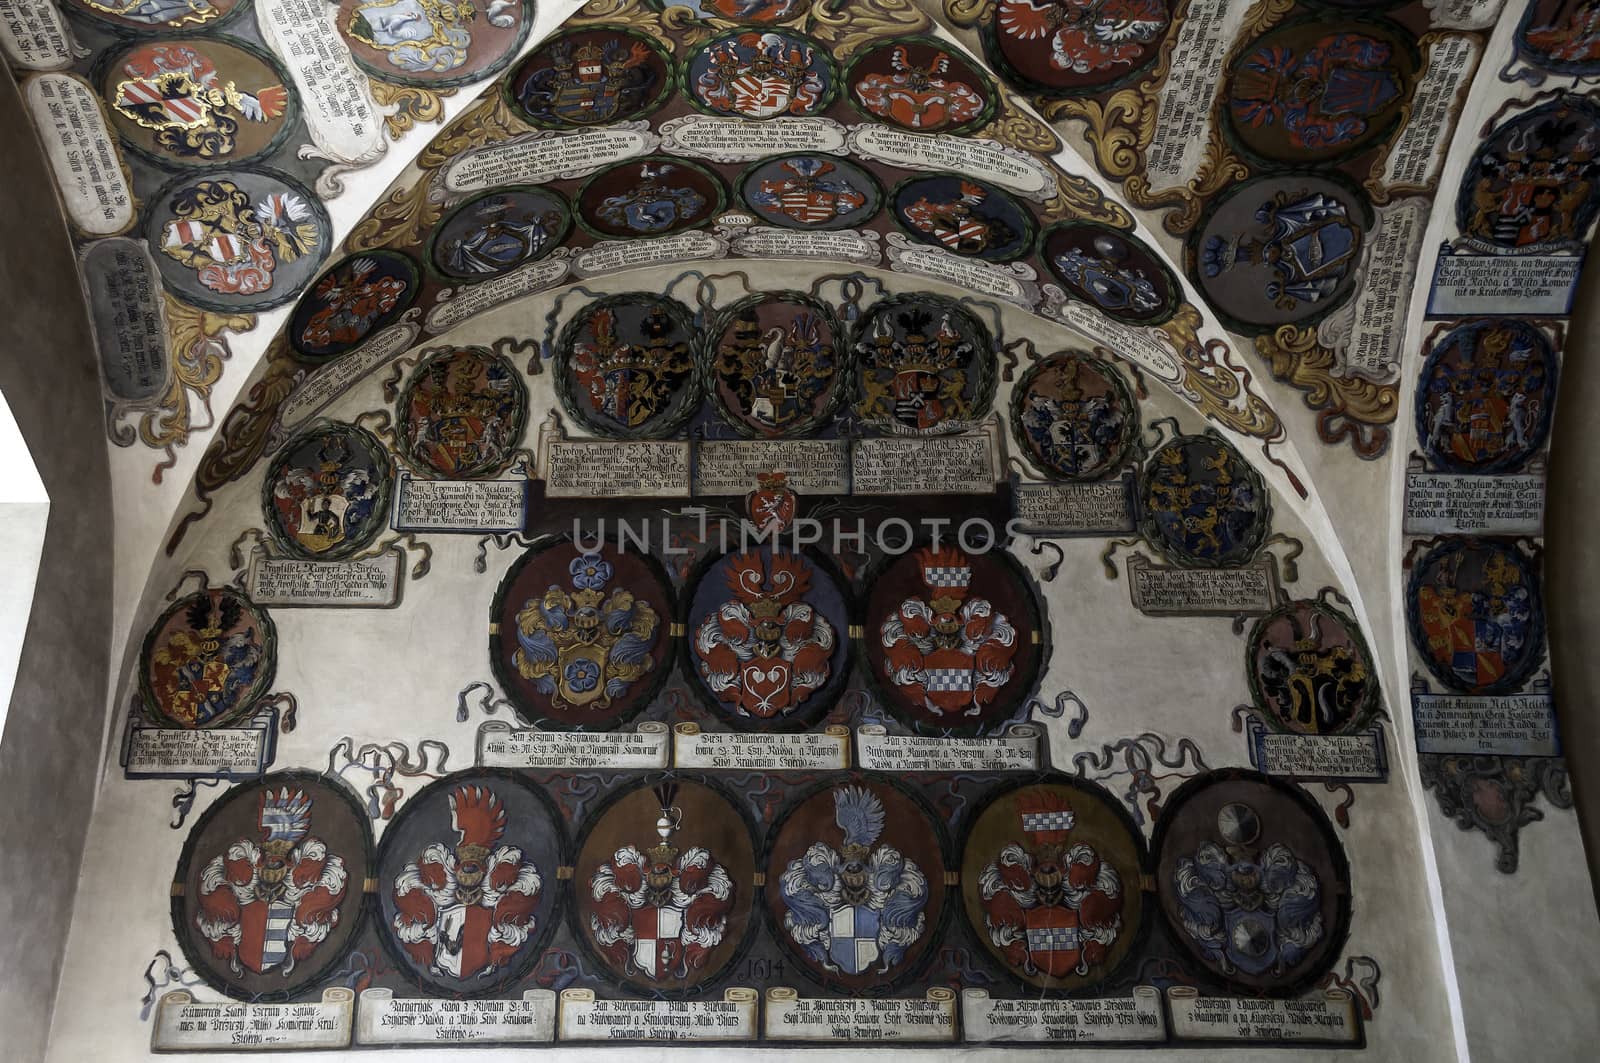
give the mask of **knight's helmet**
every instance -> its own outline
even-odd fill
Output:
[[[885,821],[885,811],[879,798],[865,788],[852,786],[834,790],[835,821],[844,834],[841,852],[847,866],[862,866],[869,860],[872,848],[881,834]]]
[[[273,880],[280,878],[288,856],[310,830],[312,802],[301,790],[290,791],[285,785],[276,795],[269,789],[260,795],[258,807],[258,822],[263,838],[262,848],[266,856],[264,876]],[[277,875],[266,874],[270,870],[277,870]]]
[[[1023,832],[1029,840],[1028,847],[1033,857],[1035,881],[1042,887],[1053,888],[1059,885],[1065,874],[1065,853],[1070,833],[1075,824],[1075,814],[1064,796],[1053,791],[1029,791],[1018,796],[1017,807]]]
[[[672,844],[671,839],[681,824],[682,813],[675,803],[678,784],[669,782],[658,785],[654,789],[660,811],[655,827],[659,842],[648,850],[650,862],[646,875],[646,884],[653,890],[664,890],[670,887],[675,874],[675,866],[679,851],[678,847]]]
[[[917,557],[923,581],[930,594],[929,604],[935,614],[934,627],[942,634],[952,634],[960,626],[959,613],[968,591],[972,575],[970,559],[957,549],[945,547],[940,549],[924,548],[918,552]]]
[[[508,814],[498,796],[483,786],[460,786],[449,797],[452,826],[458,836],[455,847],[458,879],[464,873],[468,876],[481,876],[484,864],[505,832]]]

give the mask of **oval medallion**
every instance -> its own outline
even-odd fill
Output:
[[[783,116],[805,117],[820,113],[829,105],[837,89],[837,74],[826,48],[805,35],[785,30],[748,31],[735,30],[714,38],[690,54],[683,68],[684,87],[692,103],[712,113],[759,120]]]
[[[366,430],[338,423],[306,432],[288,441],[272,462],[263,485],[263,502],[269,535],[292,555],[309,560],[339,560],[364,550],[387,526],[391,476],[389,455],[380,442]]]
[[[995,388],[995,356],[990,335],[980,321],[955,302],[931,295],[911,295],[881,299],[862,314],[852,335],[855,414],[869,427],[880,432],[907,435],[949,434],[969,428],[988,414]]]
[[[633,238],[662,236],[707,224],[723,210],[727,197],[719,176],[699,165],[661,156],[618,164],[598,173],[580,190],[577,209],[580,223],[596,238]]]
[[[491,616],[490,659],[497,681],[523,718],[532,725],[565,730],[611,730],[647,706],[671,672],[671,642],[668,629],[676,610],[669,580],[658,562],[633,551],[619,551],[609,545],[589,552],[563,539],[532,548],[511,566],[498,589]]]
[[[296,122],[297,103],[290,81],[275,58],[239,40],[207,37],[186,37],[135,44],[105,58],[100,85],[113,126],[131,149],[164,165],[182,168],[217,167],[242,164],[273,151]]]
[[[1568,96],[1511,118],[1496,128],[1478,149],[1467,167],[1457,199],[1457,224],[1474,248],[1500,254],[1572,253],[1582,249],[1600,206],[1600,184],[1593,177],[1594,144],[1600,136],[1600,108],[1578,97]]]
[[[702,373],[705,387],[720,415],[743,435],[768,438],[791,437],[806,434],[829,422],[846,384],[845,349],[833,312],[821,302],[799,293],[781,292],[747,297],[723,310],[707,336]]]
[[[1030,210],[1001,188],[960,174],[949,173],[909,178],[896,187],[891,198],[896,221],[914,240],[964,256],[990,262],[1006,262],[1030,253],[1036,227]]]
[[[870,583],[864,632],[866,664],[891,714],[918,732],[981,732],[1009,720],[1031,692],[1041,664],[1044,630],[1036,594],[1014,562],[1000,551],[970,554],[952,546],[919,548],[889,561]]]
[[[619,792],[586,825],[574,865],[573,932],[599,967],[629,990],[648,996],[683,997],[719,980],[743,951],[754,924],[756,854],[751,828],[730,797],[709,783],[670,775],[661,781],[642,782]]]
[[[1091,481],[1111,475],[1125,463],[1139,428],[1138,408],[1123,378],[1111,365],[1085,353],[1068,351],[1050,356],[1032,367],[1021,379],[1013,393],[1011,415],[1013,432],[1033,463],[1053,477],[1075,481]]]
[[[525,39],[533,21],[534,3],[530,0],[340,0],[334,24],[358,65],[374,77],[393,83],[438,88],[466,85],[488,78],[507,65]]]
[[[960,133],[987,124],[995,109],[996,89],[988,77],[943,43],[929,38],[907,37],[866,49],[853,58],[845,74],[848,98],[857,111],[870,120],[880,121],[914,132]]]
[[[771,934],[810,977],[831,991],[850,994],[887,992],[918,974],[935,950],[950,906],[944,873],[945,857],[937,816],[920,798],[880,776],[851,773],[814,789],[789,807],[775,824],[766,848],[766,906]]]
[[[673,80],[671,61],[663,46],[647,36],[615,27],[599,26],[560,32],[530,52],[505,82],[506,98],[525,120],[536,126],[560,129],[590,127],[637,120],[657,108],[670,90]]]
[[[707,703],[735,725],[770,730],[802,727],[815,722],[833,705],[849,676],[849,611],[842,578],[829,566],[806,554],[764,547],[722,556],[704,569],[692,591],[687,624],[690,668]]]
[[[1544,656],[1544,620],[1538,575],[1533,565],[1516,548],[1487,540],[1460,539],[1447,541],[1417,561],[1409,584],[1406,604],[1413,645],[1434,678],[1451,690],[1478,695],[1510,692],[1519,689]]]
[[[347,257],[330,269],[303,294],[288,321],[289,343],[301,359],[314,362],[329,361],[356,349],[375,334],[397,321],[416,300],[420,286],[417,266],[408,256],[381,248]]]
[[[561,244],[571,227],[571,212],[564,198],[551,189],[510,187],[498,188],[471,199],[452,210],[436,227],[430,243],[429,262],[439,273],[454,280],[472,283],[507,274],[529,263],[542,259]]]
[[[196,822],[187,837],[171,886],[172,929],[190,966],[212,988],[235,999],[268,1002],[297,998],[335,974],[355,943],[365,912],[363,884],[372,875],[372,834],[367,816],[351,791],[332,777],[305,771],[273,773],[226,791]]]
[[[1136,824],[1116,799],[1092,783],[1062,780],[1017,784],[992,795],[972,820],[962,847],[960,874],[964,910],[975,938],[1013,977],[1032,987],[1069,992],[1091,989],[1110,979],[1137,950],[1148,926],[1142,882],[1145,864],[1143,839]]]
[[[1591,3],[1572,4],[1566,0],[1533,0],[1525,8],[1514,39],[1518,53],[1527,62],[1548,71],[1580,77],[1592,77],[1600,72],[1600,38],[1596,32],[1596,11]]]
[[[556,387],[563,406],[586,430],[614,438],[657,438],[669,435],[695,413],[700,399],[692,350],[696,332],[690,310],[672,299],[640,293],[612,296],[583,307],[564,329],[559,340]]]
[[[146,710],[163,727],[204,728],[225,726],[249,713],[272,684],[276,663],[276,630],[267,613],[239,592],[226,588],[215,588],[188,595],[165,610],[148,632],[141,654],[140,691]]]
[[[1160,324],[1173,316],[1181,300],[1181,289],[1175,277],[1156,252],[1126,232],[1094,222],[1074,221],[1059,223],[1046,230],[1040,242],[1040,256],[1069,296],[1082,300],[1116,320],[1135,326]]]
[[[1207,773],[1187,782],[1171,796],[1157,823],[1151,846],[1156,858],[1158,897],[1173,937],[1190,958],[1227,990],[1243,995],[1293,996],[1314,984],[1335,963],[1348,933],[1350,917],[1349,866],[1333,828],[1317,803],[1299,788],[1253,772],[1231,769]]]
[[[1278,730],[1307,734],[1347,734],[1361,729],[1378,708],[1378,678],[1365,642],[1353,620],[1318,600],[1298,600],[1282,606],[1257,622],[1249,638],[1248,675],[1253,696],[1268,723]]]
[[[1055,97],[1089,94],[1127,81],[1154,60],[1173,20],[1171,0],[1118,0],[1108,5],[1081,0],[1000,0],[982,29],[985,51],[990,60],[1011,82],[1030,94]]]
[[[527,390],[516,368],[505,358],[481,346],[436,349],[414,372],[399,401],[396,428],[403,454],[409,461],[445,478],[461,479],[491,475],[504,467],[521,441],[526,416]]]
[[[746,170],[739,180],[739,193],[746,207],[763,220],[785,229],[830,230],[857,227],[868,224],[881,208],[882,192],[874,176],[852,162],[834,156],[799,153],[762,160]]]
[[[498,995],[528,975],[560,918],[558,873],[568,857],[561,817],[548,797],[530,782],[513,772],[478,769],[447,775],[412,795],[385,829],[376,864],[381,938],[396,967],[420,988],[439,995],[473,997]]]
[[[1514,472],[1546,445],[1557,389],[1557,361],[1548,336],[1533,324],[1505,319],[1462,324],[1437,341],[1420,374],[1416,395],[1416,422],[1421,445],[1435,468],[1457,473]]]
[[[1156,451],[1145,466],[1141,486],[1141,530],[1146,539],[1172,563],[1195,567],[1236,567],[1252,560],[1266,536],[1270,520],[1270,500],[1261,477],[1234,448],[1218,436],[1208,435],[1177,437]]]

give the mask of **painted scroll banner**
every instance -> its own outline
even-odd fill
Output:
[[[291,1003],[200,1002],[185,990],[175,990],[162,996],[157,1005],[150,1046],[153,1052],[228,1051],[269,1051],[347,1048],[351,1043],[355,993],[346,987],[324,988],[320,1000]]]
[[[24,91],[27,108],[45,148],[55,182],[73,225],[88,236],[108,236],[126,231],[134,222],[134,202],[114,135],[110,133],[96,91],[83,79],[73,74],[45,73],[28,79]]]
[[[1172,1035],[1180,1040],[1279,1043],[1285,1042],[1343,1044],[1358,1044],[1364,1038],[1354,1000],[1349,992],[1334,988],[1300,999],[1201,997],[1193,987],[1177,986],[1167,990]]]
[[[943,986],[929,989],[925,998],[904,999],[865,997],[839,998],[803,998],[791,987],[774,987],[767,990],[763,1036],[772,1041],[895,1042],[953,1042],[956,1038],[956,992]]]
[[[994,264],[967,258],[942,249],[914,245],[902,234],[896,233],[889,236],[887,254],[893,271],[926,277],[977,294],[1003,300],[1029,310],[1033,310],[1040,300],[1037,271],[1026,263]]]
[[[122,760],[125,776],[130,779],[185,779],[201,776],[220,775],[233,780],[256,777],[266,771],[275,757],[278,712],[274,707],[256,712],[244,726],[197,730],[150,727],[135,718],[126,731]]]
[[[1481,47],[1474,36],[1459,34],[1431,34],[1426,47],[1425,67],[1414,92],[1408,120],[1386,157],[1380,180],[1384,186],[1422,191],[1430,189],[1437,180],[1449,134],[1453,131],[1463,87],[1477,68]]]
[[[848,728],[832,725],[820,733],[777,734],[771,733],[704,732],[694,723],[680,723],[674,729],[674,763],[679,768],[762,771],[809,770],[844,770],[850,767],[850,745]]]
[[[1001,464],[996,440],[992,432],[984,432],[941,437],[888,437],[856,440],[851,450],[851,475],[854,492],[860,495],[945,494],[989,494],[1001,478]]]
[[[554,732],[531,728],[517,728],[507,723],[491,721],[480,725],[476,741],[476,764],[481,767],[524,769],[543,768],[663,769],[667,767],[670,732],[665,724],[652,721],[640,723],[634,732]]]
[[[360,994],[355,1038],[358,1045],[398,1046],[403,1045],[514,1044],[542,1043],[553,1040],[555,1031],[556,993],[545,989],[529,989],[518,999],[471,999],[455,1000],[411,997],[396,998],[391,989],[370,988]]]
[[[690,231],[673,235],[643,240],[605,241],[577,254],[573,260],[573,271],[579,278],[589,278],[631,269],[689,261],[726,258],[729,250],[729,239],[699,231]]]
[[[552,440],[547,443],[540,463],[547,498],[688,497],[690,493],[690,445],[686,442],[597,442]]]
[[[1341,735],[1304,734],[1269,731],[1259,718],[1250,718],[1247,739],[1252,766],[1266,774],[1301,779],[1372,782],[1385,780],[1388,775],[1387,753],[1381,728],[1375,727],[1359,734]]]
[[[693,114],[670,120],[660,125],[661,151],[670,155],[696,157],[724,163],[749,161],[776,154],[801,151],[837,154],[845,154],[845,129],[840,123],[828,118],[783,116],[761,121],[732,117]]]
[[[1265,556],[1248,565],[1235,568],[1186,568],[1153,564],[1141,554],[1133,554],[1126,563],[1132,604],[1147,616],[1225,616],[1267,614],[1276,607],[1278,585],[1276,563],[1272,556]]]
[[[1224,66],[1223,58],[1229,41],[1237,36],[1245,11],[1252,6],[1252,0],[1192,0],[1170,51],[1172,67],[1160,90],[1153,136],[1144,152],[1145,170],[1152,194],[1184,187],[1198,171],[1211,137],[1213,103]]]
[[[586,176],[609,164],[650,153],[658,147],[661,139],[649,130],[648,122],[619,123],[607,128],[576,133],[532,132],[455,156],[444,172],[445,187],[452,193],[472,192],[510,184],[544,184],[556,180],[570,180]]]
[[[383,330],[355,351],[344,355],[313,373],[302,382],[280,408],[280,417],[285,429],[292,429],[307,420],[372,371],[409,348],[419,334],[415,323],[405,322]]]
[[[1378,208],[1374,230],[1362,250],[1360,273],[1365,279],[1354,299],[1319,324],[1317,334],[1319,343],[1337,352],[1342,371],[1384,383],[1397,378],[1406,328],[1407,294],[1412,291],[1422,238],[1427,224],[1429,201],[1413,196]]]
[[[813,232],[799,232],[767,226],[755,226],[734,231],[731,238],[731,250],[744,258],[813,259],[876,265],[881,261],[880,235],[873,231],[846,230]]]
[[[393,526],[396,531],[487,534],[521,531],[524,525],[528,480],[516,478],[497,480],[442,480],[420,479],[402,473],[394,505]]]
[[[81,271],[90,311],[90,318],[107,398],[112,401],[136,404],[155,400],[168,390],[171,368],[161,282],[147,244],[118,236],[91,244],[81,259]]]
[[[963,988],[961,995],[963,1039],[969,1042],[1047,1042],[1054,1043],[1165,1042],[1166,1024],[1158,989],[1152,986],[1136,986],[1130,996],[1099,998],[1042,998],[995,999],[983,988]]]
[[[757,1033],[758,994],[753,988],[733,987],[725,990],[723,1000],[618,1000],[597,998],[591,989],[567,989],[560,994],[560,1040],[565,1041],[754,1041]]]
[[[1487,754],[1515,756],[1558,756],[1561,749],[1553,699],[1547,692],[1500,695],[1413,694],[1413,719],[1418,751],[1424,753]]]
[[[1134,477],[1129,471],[1122,478],[1090,483],[1021,483],[1016,485],[1013,495],[1017,529],[1029,535],[1054,537],[1101,536],[1133,532],[1135,528],[1133,509]]]
[[[32,70],[57,70],[73,65],[73,40],[55,3],[36,0],[0,0],[0,52],[16,66]]]
[[[309,607],[368,608],[390,608],[398,605],[403,588],[402,553],[398,550],[389,550],[375,557],[335,562],[320,562],[268,557],[258,550],[250,562],[246,584],[249,596],[256,604],[278,608]]]
[[[1438,256],[1427,312],[1427,317],[1449,317],[1487,315],[1562,316],[1571,314],[1576,285],[1582,270],[1583,257],[1572,255],[1527,255],[1521,256],[1448,253]]]
[[[1042,203],[1054,197],[1057,188],[1056,175],[1048,164],[1030,154],[985,138],[966,138],[944,134],[913,133],[882,125],[868,124],[853,128],[848,137],[849,152],[902,169],[921,171],[951,171],[980,176],[1011,191]]]
[[[694,492],[698,496],[744,496],[755,486],[757,475],[772,472],[786,473],[788,487],[803,495],[841,495],[850,493],[848,444],[842,440],[798,440],[707,441],[698,445],[695,454]]]
[[[331,24],[335,7],[320,0],[256,0],[256,17],[262,36],[288,69],[297,91],[307,129],[316,147],[332,160],[353,164],[373,161],[385,151],[384,128],[366,76],[357,68],[346,44]]]
[[[1033,724],[1016,724],[1003,736],[992,738],[950,738],[889,734],[883,725],[865,724],[857,728],[857,756],[860,766],[868,770],[894,772],[966,772],[1038,771],[1041,730]]]
[[[1041,288],[1043,301],[1039,312],[1072,328],[1132,361],[1165,383],[1176,384],[1182,380],[1184,372],[1168,344],[1165,334],[1153,328],[1131,326],[1114,320],[1089,304],[1069,298],[1058,285],[1046,284]]]
[[[1496,475],[1445,474],[1409,471],[1407,475],[1404,520],[1404,533],[1410,535],[1471,534],[1542,536],[1546,477],[1536,474]]]
[[[440,292],[440,300],[429,312],[424,324],[431,333],[443,333],[479,314],[514,299],[546,290],[564,280],[570,269],[570,262],[564,257],[568,249],[558,249],[554,257],[537,262],[500,277],[456,291]]]

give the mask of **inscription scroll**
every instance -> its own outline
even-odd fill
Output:
[[[959,256],[943,249],[914,245],[902,234],[896,233],[889,236],[888,255],[892,270],[928,277],[975,293],[1001,299],[1030,310],[1039,302],[1038,273],[1026,263],[992,264]]]
[[[175,990],[162,996],[157,1004],[150,1049],[155,1052],[217,1051],[263,1051],[301,1049],[336,1049],[350,1046],[354,1013],[354,991],[343,987],[324,988],[320,1000],[292,1003],[200,1002],[188,990]]]
[[[181,779],[218,774],[230,779],[252,778],[266,771],[275,757],[278,712],[274,707],[257,711],[244,726],[206,729],[178,729],[147,726],[135,716],[125,735],[122,762],[126,778]]]
[[[1013,495],[1018,530],[1031,535],[1058,537],[1109,535],[1132,532],[1135,527],[1133,508],[1134,479],[1131,470],[1121,478],[1093,483],[1018,483]]]
[[[1016,724],[1003,736],[991,738],[950,738],[889,734],[882,725],[866,724],[857,728],[857,755],[860,766],[868,770],[895,772],[976,772],[1031,771],[1039,769],[1040,729],[1032,724]]]
[[[1132,603],[1143,614],[1153,616],[1231,616],[1269,613],[1275,606],[1278,588],[1276,561],[1269,555],[1239,568],[1185,568],[1152,564],[1144,555],[1135,554],[1126,561]]]
[[[1542,536],[1546,477],[1536,474],[1496,475],[1447,474],[1407,471],[1404,532],[1409,535],[1464,534],[1516,535]]]
[[[865,495],[938,494],[988,494],[1001,478],[998,448],[993,436],[986,432],[939,437],[894,437],[856,440],[851,450],[851,475],[855,493]]]
[[[845,129],[840,123],[828,118],[783,116],[764,121],[756,121],[733,117],[694,114],[673,119],[660,125],[661,151],[672,155],[696,157],[724,163],[749,161],[780,153],[803,151],[818,153],[845,154]]]
[[[699,231],[691,231],[652,239],[602,242],[576,255],[573,270],[578,277],[588,278],[640,267],[696,260],[726,258],[729,248],[729,239]]]
[[[168,388],[171,371],[162,289],[157,268],[146,243],[118,236],[91,244],[81,259],[81,273],[88,298],[91,323],[107,398],[115,402],[143,403],[161,396]]]
[[[1045,998],[995,999],[985,989],[965,988],[960,995],[964,1040],[976,1042],[1047,1042],[1058,1043],[1163,1042],[1166,1038],[1166,1024],[1158,989],[1152,986],[1136,986],[1128,997],[1088,998]]]
[[[367,375],[411,346],[419,332],[417,326],[409,322],[403,322],[382,331],[356,350],[319,369],[303,380],[292,395],[281,404],[280,417],[285,428],[292,429],[307,420]]]
[[[650,132],[647,122],[616,123],[604,129],[565,134],[546,131],[523,134],[506,141],[462,153],[451,160],[444,174],[444,185],[452,193],[472,192],[509,184],[542,184],[557,180],[571,180],[586,176],[609,164],[650,153],[658,147],[661,138]]]
[[[134,222],[134,203],[115,138],[109,131],[97,94],[89,83],[74,74],[46,73],[28,79],[23,94],[50,163],[52,174],[73,226],[89,236],[108,236],[126,231]]]
[[[1211,137],[1213,103],[1224,66],[1222,60],[1228,42],[1236,36],[1252,0],[1191,0],[1171,51],[1171,69],[1159,91],[1153,138],[1144,152],[1145,170],[1152,194],[1185,186],[1198,170]]]
[[[55,3],[33,0],[0,0],[0,50],[15,66],[33,70],[57,70],[73,65],[74,42]]]
[[[472,999],[456,1000],[412,997],[396,998],[391,989],[371,987],[360,994],[355,1039],[359,1045],[420,1045],[540,1043],[552,1041],[555,1033],[556,994],[549,989],[529,989],[519,999]]]
[[[1032,155],[985,138],[966,138],[944,134],[913,133],[878,124],[868,124],[853,128],[848,137],[849,150],[856,155],[908,170],[939,171],[949,170],[980,177],[1039,202],[1045,202],[1056,194],[1056,176],[1051,167]]]
[[[1043,299],[1041,314],[1063,323],[1131,360],[1164,382],[1175,385],[1183,378],[1183,371],[1165,340],[1165,335],[1156,329],[1132,326],[1116,321],[1085,303],[1069,298],[1059,286],[1047,284],[1042,287]]]
[[[1428,200],[1412,197],[1378,208],[1374,231],[1364,244],[1359,271],[1364,280],[1353,300],[1318,325],[1318,342],[1336,351],[1343,369],[1375,381],[1389,381],[1397,375],[1405,333],[1406,315],[1429,210]]]
[[[848,728],[831,725],[821,733],[776,734],[772,733],[704,732],[694,723],[677,724],[674,733],[674,762],[680,768],[768,771],[797,770],[843,770],[850,766]]]
[[[1481,48],[1475,37],[1461,34],[1437,34],[1427,44],[1424,69],[1414,92],[1409,118],[1385,159],[1381,180],[1386,186],[1420,190],[1429,189],[1436,183],[1443,158],[1443,149],[1454,127],[1463,89],[1477,66]]]
[[[1531,255],[1519,256],[1456,254],[1441,254],[1437,262],[1427,312],[1428,317],[1447,317],[1508,314],[1513,315],[1564,316],[1571,313],[1576,285],[1582,269],[1582,256],[1567,255]]]
[[[1271,732],[1261,720],[1253,718],[1249,720],[1248,743],[1251,763],[1262,773],[1295,778],[1370,782],[1385,780],[1388,774],[1387,756],[1382,731],[1377,726],[1359,734],[1334,735]]]
[[[441,293],[441,301],[428,313],[425,324],[428,330],[435,333],[445,332],[473,317],[505,302],[547,289],[562,281],[570,271],[570,262],[564,257],[553,257],[529,265],[504,276],[450,293]],[[567,250],[559,249],[555,255],[564,256]]]
[[[517,768],[569,768],[662,769],[668,766],[669,730],[665,724],[651,721],[641,723],[635,732],[554,732],[531,728],[517,728],[507,723],[491,721],[480,725],[476,741],[476,763],[482,767]]]
[[[398,531],[419,531],[473,533],[513,532],[523,530],[528,480],[521,478],[494,480],[442,480],[420,479],[402,473],[396,495],[392,526]]]
[[[274,607],[389,608],[399,604],[403,583],[402,566],[403,554],[397,550],[389,550],[375,557],[347,561],[323,562],[268,557],[259,550],[254,554],[247,575],[248,595],[257,604]]]
[[[547,441],[541,460],[541,470],[547,498],[626,497],[688,497],[690,493],[690,448],[688,443],[672,441],[656,442],[634,441],[618,442],[557,441]]]
[[[1172,1032],[1178,1039],[1211,1041],[1357,1043],[1362,1039],[1360,1020],[1352,996],[1342,989],[1328,989],[1317,995],[1296,999],[1201,997],[1193,987],[1178,986],[1167,989]]]
[[[798,232],[767,226],[756,226],[735,231],[730,239],[733,253],[746,257],[788,259],[817,259],[853,262],[864,265],[877,265],[882,257],[879,234],[872,231],[847,230],[814,232]]]
[[[703,1041],[752,1040],[756,1038],[758,995],[753,988],[735,987],[725,990],[723,1000],[621,1000],[597,998],[591,989],[566,989],[560,995],[560,1038],[564,1041]]]
[[[767,472],[786,472],[789,487],[802,494],[833,495],[848,494],[850,489],[848,448],[843,440],[802,440],[707,441],[699,444],[695,452],[694,494],[708,496],[743,496],[751,490],[759,474]]]
[[[385,151],[384,128],[366,76],[356,67],[346,44],[331,22],[337,8],[319,0],[256,0],[256,17],[262,36],[290,72],[308,131],[314,144],[329,158],[346,163],[360,163],[373,160]]]
[[[1553,699],[1547,692],[1500,695],[1413,694],[1413,716],[1417,747],[1422,753],[1461,753],[1524,756],[1557,756],[1562,752]]]
[[[929,989],[925,998],[909,999],[866,997],[836,998],[803,998],[791,987],[773,987],[766,991],[765,1038],[776,1041],[941,1042],[956,1040],[956,992],[943,986]]]

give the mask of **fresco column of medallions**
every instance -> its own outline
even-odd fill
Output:
[[[292,301],[319,272],[335,238],[325,202],[344,191],[348,172],[374,162],[413,125],[443,118],[443,97],[503,70],[523,44],[534,20],[532,0],[379,0],[340,2],[335,12],[302,0],[62,0],[58,7],[9,1],[1,6],[16,31],[6,55],[24,83],[24,101],[42,139],[76,244],[101,370],[110,439],[120,447],[141,444],[170,452],[210,419],[203,410],[230,354],[259,352],[249,334],[260,313]]]
[[[1435,266],[1412,396],[1414,439],[1405,474],[1402,571],[1409,649],[1412,715],[1424,785],[1434,791],[1441,811],[1463,829],[1484,832],[1496,847],[1495,866],[1504,873],[1518,870],[1520,829],[1545,816],[1542,808],[1571,809],[1547,650],[1541,554],[1549,440],[1566,332],[1585,247],[1600,209],[1594,146],[1600,131],[1600,108],[1592,97],[1543,88],[1547,78],[1578,73],[1585,37],[1560,10],[1531,3],[1524,12],[1502,81],[1530,85],[1489,115],[1467,160]]]
[[[1397,411],[1407,308],[1447,148],[1494,23],[1494,13],[1422,4],[1283,3],[1252,10],[1239,3],[1176,4],[1150,0],[1104,5],[1068,0],[946,0],[944,14],[966,28],[1008,86],[1022,93],[1139,208],[1160,219],[1164,242],[1223,325],[1316,412],[1316,437],[1371,460],[1387,452]],[[1109,267],[1125,261],[1117,248],[1082,252]]]

